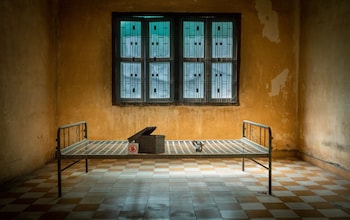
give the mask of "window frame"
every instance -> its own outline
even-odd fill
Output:
[[[135,13],[112,12],[112,104],[120,106],[129,105],[134,105],[138,106],[143,105],[203,105],[209,106],[212,105],[239,105],[240,40],[241,13],[143,13],[139,12]],[[183,62],[183,21],[203,21],[206,29],[204,34],[205,44],[204,50],[205,56],[203,59],[204,65],[204,98],[199,100],[190,98],[184,98],[183,85],[183,67],[181,66]],[[126,20],[137,21],[141,21],[141,40],[142,44],[141,51],[141,58],[137,60],[141,62],[141,99],[127,98],[121,98],[120,89],[121,78],[120,67],[122,60],[135,60],[135,58],[121,59],[120,54],[120,21],[128,21]],[[226,21],[232,22],[233,26],[232,41],[233,39],[232,59],[218,58],[216,62],[228,62],[232,64],[231,98],[216,99],[211,97],[211,68],[215,60],[212,56],[211,50],[212,46],[211,40],[212,36],[211,29],[212,22],[219,22]],[[149,44],[149,22],[167,20],[170,20],[170,58],[156,58],[155,60],[149,56],[150,45]],[[170,98],[150,99],[150,86],[149,67],[150,62],[161,62],[163,61],[170,62]],[[196,58],[191,58],[198,61]]]

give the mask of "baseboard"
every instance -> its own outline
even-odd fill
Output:
[[[295,150],[274,150],[276,151],[272,151],[272,158],[275,159],[281,159],[295,157],[293,158],[297,157],[297,151]]]
[[[301,152],[297,152],[296,156],[301,159],[319,167],[336,174],[350,180],[350,170],[347,170],[335,164],[329,163],[331,162],[324,161],[320,159],[314,157]]]

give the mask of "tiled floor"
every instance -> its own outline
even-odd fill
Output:
[[[290,159],[273,161],[273,195],[266,194],[267,188],[267,171],[253,163],[246,161],[246,172],[241,172],[241,159],[168,159],[144,160],[90,160],[89,173],[85,173],[83,161],[63,172],[63,198],[57,198],[57,181],[56,166],[54,162],[47,165],[21,181],[6,187],[0,193],[0,219],[139,219],[288,219],[350,219],[350,181],[300,160]]]

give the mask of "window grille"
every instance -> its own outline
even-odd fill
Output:
[[[157,104],[161,103],[174,104],[238,104],[239,40],[240,18],[239,14],[157,14],[123,13],[113,13],[113,104]]]

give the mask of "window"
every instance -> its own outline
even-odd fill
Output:
[[[206,105],[215,104],[238,104],[239,40],[240,18],[239,14],[221,14],[217,15],[207,14],[190,15],[186,14],[135,14],[113,13],[113,81],[112,85],[113,95],[113,104],[119,105],[130,104],[202,104]]]

